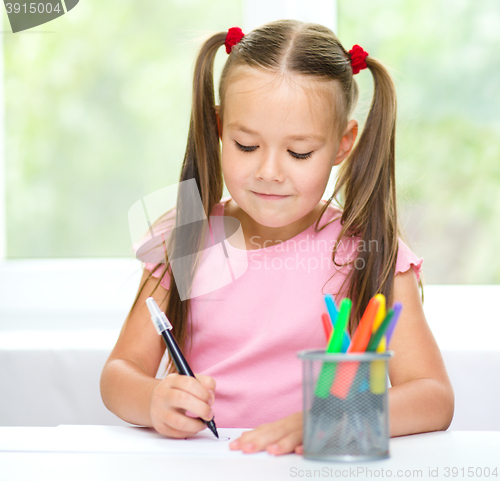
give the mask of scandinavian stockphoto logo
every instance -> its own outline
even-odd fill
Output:
[[[212,292],[236,280],[246,272],[248,267],[248,258],[237,250],[230,248],[227,239],[231,238],[235,245],[244,245],[244,237],[241,225],[237,219],[227,216],[211,216],[207,219],[195,179],[189,179],[169,186],[149,194],[132,205],[128,212],[130,233],[136,257],[142,262],[154,264],[164,264],[168,258],[181,300],[189,299]],[[205,237],[202,251],[194,250],[190,242],[202,232]],[[180,215],[176,217],[176,210],[171,210],[177,205],[183,206]],[[169,240],[175,237],[175,245],[171,248]],[[197,265],[196,273],[192,272],[192,265]],[[195,273],[197,282],[193,282]]]
[[[4,0],[5,6],[13,34],[35,27],[51,21],[63,15],[72,9],[78,4],[79,0],[39,0],[35,2],[13,2]]]

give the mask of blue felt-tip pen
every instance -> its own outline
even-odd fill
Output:
[[[195,376],[183,355],[181,350],[171,332],[172,326],[164,312],[162,312],[157,304],[152,297],[146,298],[146,303],[151,315],[152,320],[158,333],[162,336],[167,346],[169,353],[176,368],[179,374],[189,376],[195,378]],[[217,438],[219,438],[214,419],[207,421],[200,418],[208,427]]]
[[[335,328],[336,321],[339,311],[331,294],[325,294],[324,299],[327,309],[333,328]],[[351,340],[347,331],[344,331],[342,339],[342,344],[340,352],[344,353],[348,350]]]

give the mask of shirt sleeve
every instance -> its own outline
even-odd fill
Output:
[[[420,275],[422,264],[424,259],[419,257],[415,255],[405,243],[399,237],[399,242],[398,255],[397,257],[395,274],[405,272],[411,267],[415,272],[418,281],[420,279]]]
[[[161,264],[153,271],[156,264],[152,263],[144,263],[144,268],[152,272],[152,277],[160,278],[163,274],[165,270],[166,264]],[[170,288],[170,272],[167,272],[159,284],[167,290],[171,289]]]
[[[172,222],[167,221],[156,224],[152,227],[154,237],[149,233],[138,242],[132,245],[136,258],[142,262],[144,268],[152,272],[152,276],[158,278],[162,277],[160,285],[169,291],[170,287],[170,272],[167,272],[163,277],[166,267],[164,250],[165,248],[165,243],[172,229]]]

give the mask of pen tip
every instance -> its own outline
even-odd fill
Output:
[[[212,419],[211,421],[207,423],[207,424],[209,428],[215,436],[219,439],[219,437],[214,420]]]

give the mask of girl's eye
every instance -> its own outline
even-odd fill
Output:
[[[301,154],[288,150],[291,156],[297,159],[303,160],[307,159],[311,157],[313,152],[312,151],[308,153]],[[259,146],[246,146],[242,145],[236,141],[235,142],[235,143],[238,149],[244,152],[251,152],[255,151],[258,147]]]
[[[235,143],[238,149],[244,152],[252,152],[256,150],[258,146],[246,146],[239,144],[236,140]]]
[[[296,153],[289,150],[288,151],[292,157],[303,160],[307,159],[311,157],[313,152],[312,151],[308,153],[302,154]]]

